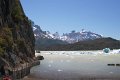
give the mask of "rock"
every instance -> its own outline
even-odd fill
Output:
[[[35,48],[35,42],[34,35],[32,30],[31,23],[24,13],[24,12],[21,5],[20,0],[0,0],[0,56],[2,57],[11,64],[13,64],[12,60],[13,61],[16,61],[12,58],[20,58],[18,59],[17,60],[17,63],[19,63],[22,61],[18,61],[18,60],[23,60],[23,62],[29,62],[31,61],[27,58],[25,57],[28,57],[32,59],[34,56],[35,58],[34,46]]]
[[[42,56],[37,56],[37,60],[43,60],[45,58]]]

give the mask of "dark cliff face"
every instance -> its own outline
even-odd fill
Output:
[[[32,30],[31,23],[25,15],[19,0],[0,0],[0,56],[4,58],[7,61],[11,63],[9,64],[13,64],[15,65],[20,63],[29,62],[30,62],[30,61],[34,56],[34,48],[35,44],[34,44],[35,42],[34,35]]]

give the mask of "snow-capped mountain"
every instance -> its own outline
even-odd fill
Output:
[[[66,41],[70,43],[73,43],[86,40],[93,40],[98,38],[102,38],[102,36],[98,34],[94,33],[90,31],[84,31],[82,30],[81,32],[77,32],[73,31],[70,33],[63,34],[61,37],[61,40]]]
[[[73,31],[70,33],[63,34],[61,37],[58,32],[57,32],[53,34],[52,34],[48,31],[41,31],[43,30],[39,27],[41,26],[36,25],[32,27],[34,28],[33,29],[35,38],[43,38],[52,39],[65,41],[69,43],[73,43],[86,40],[93,40],[98,38],[102,38],[102,36],[98,34],[94,33],[90,31],[86,31],[82,29],[80,32],[77,32]]]
[[[41,26],[35,25],[34,24],[33,29],[34,35],[36,39],[39,38],[44,38],[53,39],[55,37],[48,31],[41,31],[43,30],[39,27]]]

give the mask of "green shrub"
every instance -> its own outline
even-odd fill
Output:
[[[3,50],[8,50],[6,51],[12,50],[13,40],[11,29],[7,27],[5,27],[1,29],[0,40],[0,51],[1,53],[5,51]]]
[[[4,51],[4,50],[0,45],[0,56],[3,55]]]
[[[12,46],[13,42],[13,40],[12,33],[10,28],[6,27],[7,28],[3,28],[3,32],[4,34],[2,36],[4,45],[8,44],[6,45],[8,46]]]
[[[20,5],[18,0],[16,0],[15,5],[11,14],[14,19],[14,20],[19,21],[19,20],[23,21],[24,19],[23,13]]]
[[[24,40],[25,39],[20,39],[16,40],[16,42],[20,51],[22,52],[26,52],[27,51],[26,46]]]
[[[5,39],[4,39],[0,37],[0,46],[4,46],[6,43],[5,44]]]
[[[24,40],[20,39],[18,41],[17,39],[17,43],[20,47],[24,47]]]

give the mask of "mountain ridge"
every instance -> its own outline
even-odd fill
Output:
[[[44,31],[39,27],[41,26],[35,25],[33,27],[34,34],[36,41],[36,49],[39,50],[52,50],[52,51],[56,50],[54,51],[59,50],[57,51],[66,50],[64,51],[69,50],[67,51],[74,50],[97,50],[101,49],[100,50],[107,47],[113,49],[118,49],[120,45],[120,41],[109,37],[103,37],[103,36],[96,33],[89,31],[85,31],[83,28],[82,30],[78,32],[74,31],[74,30],[69,33],[66,33],[61,36],[60,36],[58,32],[56,32],[53,34],[52,34],[48,31]]]
[[[71,33],[63,33],[63,35],[61,35],[57,32],[56,32],[53,34],[48,31],[41,31],[43,30],[39,27],[41,26],[35,25],[33,27],[34,35],[36,39],[39,38],[46,38],[55,40],[59,40],[64,41],[69,43],[73,43],[86,40],[93,40],[98,38],[102,38],[102,35],[97,34],[90,31],[86,31],[82,29],[82,31],[78,32],[73,31],[75,30],[71,31]]]

